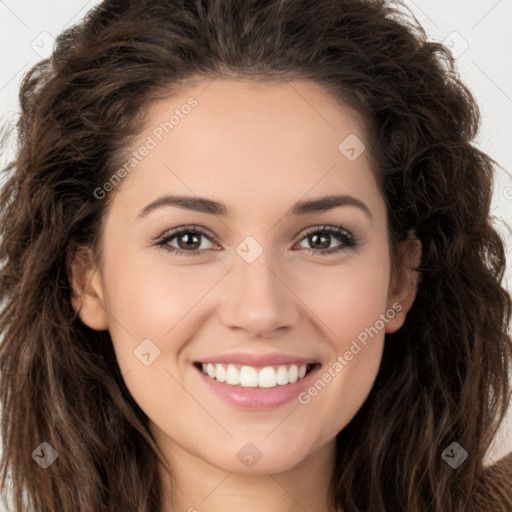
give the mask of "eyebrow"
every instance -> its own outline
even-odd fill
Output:
[[[166,195],[157,199],[141,209],[136,218],[142,218],[148,215],[152,211],[165,206],[173,206],[181,208],[224,217],[228,216],[228,209],[225,204],[205,198],[189,196],[175,195]],[[295,204],[284,216],[289,217],[290,215],[299,216],[314,213],[327,211],[336,207],[349,206],[357,207],[361,210],[373,221],[373,216],[368,206],[360,200],[352,196],[344,194],[338,195],[331,195],[312,200],[300,201]]]

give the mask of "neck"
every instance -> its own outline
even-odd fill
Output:
[[[161,512],[185,511],[190,512],[259,512],[263,509],[267,512],[294,512],[298,510],[340,512],[333,508],[330,501],[329,488],[330,480],[334,466],[335,439],[306,458],[298,466],[276,473],[253,474],[249,473],[241,474],[222,469],[185,451],[179,446],[168,442],[164,452],[173,472],[172,477],[166,473],[163,467],[159,466],[163,487],[163,505]]]

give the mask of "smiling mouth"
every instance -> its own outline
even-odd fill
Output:
[[[319,364],[288,364],[269,366],[258,368],[246,365],[211,363],[206,364],[198,362],[193,365],[203,373],[209,377],[220,382],[233,386],[245,388],[261,388],[270,389],[294,383],[302,379],[312,371]]]

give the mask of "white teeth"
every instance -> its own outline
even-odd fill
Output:
[[[276,377],[277,383],[277,384],[281,385],[285,385],[289,383],[288,375],[288,371],[285,366],[280,366],[278,369]]]
[[[226,383],[232,385],[239,385],[240,383],[240,373],[234,365],[230,364],[229,364],[227,369],[226,376]]]
[[[269,366],[262,369],[259,374],[258,381],[259,387],[270,388],[275,387],[277,383],[276,377],[276,373],[273,367]]]
[[[226,380],[226,372],[223,366],[219,364],[216,364],[215,369],[215,377],[218,381],[223,382],[227,381]]]
[[[202,364],[202,372],[212,378],[230,385],[252,388],[273,388],[295,382],[303,378],[306,374],[308,365],[305,364],[300,366],[294,364],[288,365],[280,365],[277,369],[271,365],[260,369],[245,365],[239,369],[233,364]]]
[[[248,366],[242,366],[240,373],[240,385],[243,387],[258,387],[258,373],[255,368]]]

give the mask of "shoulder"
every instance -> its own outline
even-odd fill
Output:
[[[474,500],[475,511],[512,512],[512,451],[495,463],[484,468],[483,476],[477,484],[475,491]]]

